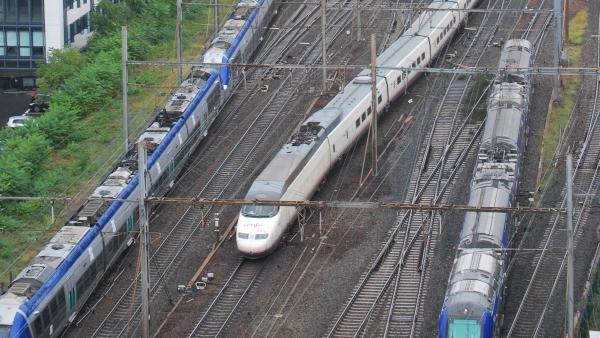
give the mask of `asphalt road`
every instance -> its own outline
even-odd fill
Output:
[[[0,91],[0,126],[4,126],[8,120],[9,116],[19,115],[24,113],[28,105],[31,101],[31,91]]]

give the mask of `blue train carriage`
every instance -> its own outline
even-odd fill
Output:
[[[511,222],[507,213],[478,212],[466,212],[457,253],[449,279],[448,287],[439,320],[439,337],[492,337],[498,332],[500,319],[499,308],[503,297],[505,270],[508,258],[505,250],[508,246],[509,234]],[[470,188],[469,206],[511,207],[517,188],[524,136],[524,126],[527,114],[530,79],[517,69],[529,66],[532,59],[530,42],[523,40],[509,40],[502,52],[498,68],[503,71],[495,80],[488,101],[486,121]]]
[[[86,202],[29,265],[16,278],[5,293],[0,296],[0,337],[56,337],[73,320],[107,269],[132,241],[132,232],[137,226],[137,206],[131,203],[115,202],[108,205],[99,198],[126,198],[138,195],[137,160],[136,147],[132,147],[113,171],[95,191]],[[162,195],[171,187],[174,179],[184,164],[185,160],[205,135],[218,113],[218,109],[227,99],[230,91],[225,90],[230,76],[222,77],[220,72],[228,67],[204,66],[194,68],[191,73],[170,98],[138,140],[146,142],[150,156],[148,161],[150,194]],[[213,55],[221,54],[227,59],[246,61],[262,39],[260,35],[270,19],[274,1],[264,0],[259,2],[242,0],[235,10],[223,31],[219,33],[205,53]],[[253,48],[240,54],[239,48]]]
[[[445,301],[439,320],[439,337],[448,338],[493,338],[496,318],[498,314],[505,271],[505,262],[501,252],[489,249],[465,249],[460,251],[454,262]]]

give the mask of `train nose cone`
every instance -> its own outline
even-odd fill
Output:
[[[268,250],[265,241],[240,239],[238,237],[237,244],[238,251],[247,257],[254,258],[259,258],[265,256]]]

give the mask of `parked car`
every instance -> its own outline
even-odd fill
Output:
[[[33,117],[28,115],[17,115],[19,116],[15,116],[9,117],[8,123],[7,121],[6,126],[6,127],[11,128],[15,128],[25,126],[25,122],[30,119],[33,119]]]

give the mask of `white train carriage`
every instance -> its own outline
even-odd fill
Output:
[[[119,256],[132,240],[132,231],[137,229],[137,204],[114,202],[108,205],[99,198],[127,198],[138,195],[137,157],[134,145],[118,165],[46,247],[12,283],[8,291],[0,296],[0,337],[57,337],[68,323],[73,320],[106,270]],[[218,110],[231,93],[223,88],[229,83],[229,75],[225,65],[196,67],[170,98],[151,124],[143,133],[137,141],[145,141],[149,150],[148,169],[150,194],[162,196],[171,186],[175,178],[218,114]],[[274,0],[242,0],[237,6],[222,31],[216,34],[213,43],[205,53],[219,62],[227,62],[240,59],[246,62],[262,39],[262,34],[270,19],[275,6]]]
[[[303,122],[298,133],[278,152],[252,185],[246,199],[256,199],[305,200],[310,198],[331,167],[369,127],[371,120],[371,78],[369,70],[363,70],[335,97],[322,109],[314,113]],[[391,101],[401,95],[420,73],[419,68],[424,67],[437,55],[455,32],[466,17],[463,11],[450,11],[456,8],[471,8],[478,2],[474,0],[459,0],[455,2],[435,1],[428,6],[434,11],[425,11],[400,38],[396,41],[377,58],[378,69],[376,75],[377,101],[376,107],[377,113],[381,114]],[[258,257],[266,255],[276,248],[284,232],[296,217],[296,209],[292,207],[276,207],[244,206],[238,219],[236,240],[239,251],[248,257]],[[415,71],[402,71],[385,67],[413,67]]]

